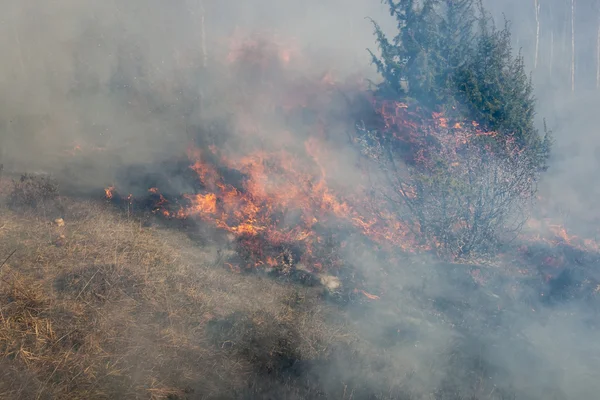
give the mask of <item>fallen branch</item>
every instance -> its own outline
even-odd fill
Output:
[[[6,258],[2,263],[1,265],[0,263],[0,272],[3,267],[8,261],[16,251],[18,249],[14,249]]]

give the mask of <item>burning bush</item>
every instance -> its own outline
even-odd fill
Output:
[[[522,56],[513,57],[508,27],[498,31],[479,2],[468,0],[452,2],[435,0],[422,2],[389,0],[390,11],[398,23],[398,35],[390,41],[375,23],[381,57],[371,54],[383,80],[373,93],[379,121],[368,125],[362,123],[359,130],[362,149],[378,163],[385,177],[385,184],[380,191],[394,208],[401,204],[401,217],[408,220],[415,234],[431,246],[454,256],[465,256],[471,253],[492,250],[500,239],[519,231],[526,218],[527,203],[534,198],[539,173],[545,169],[551,142],[549,131],[542,137],[534,125],[534,101],[532,85],[525,72]]]
[[[359,138],[363,151],[378,163],[383,173],[384,181],[378,186],[380,192],[404,219],[408,221],[414,232],[429,245],[443,253],[458,257],[466,256],[474,252],[489,252],[502,240],[518,232],[526,220],[528,204],[534,197],[539,172],[530,153],[524,151],[512,140],[498,140],[496,132],[483,132],[474,121],[470,126],[459,122],[451,124],[438,113],[427,119],[420,113],[408,111],[402,103],[394,103],[395,113],[394,117],[385,114],[389,109],[389,104],[383,107],[386,125],[382,130],[360,129],[361,134]]]

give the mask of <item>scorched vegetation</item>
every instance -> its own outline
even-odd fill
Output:
[[[535,196],[540,173],[545,170],[550,148],[549,132],[542,137],[534,125],[535,104],[532,85],[525,72],[524,61],[520,55],[514,56],[508,26],[498,31],[479,2],[472,0],[450,1],[389,1],[389,7],[398,24],[398,33],[390,39],[375,25],[381,56],[370,53],[383,79],[373,91],[373,102],[380,117],[377,122],[359,123],[359,141],[365,153],[379,165],[385,178],[379,189],[392,208],[406,220],[421,239],[446,255],[464,257],[476,253],[488,253],[518,233],[526,219],[530,202]]]

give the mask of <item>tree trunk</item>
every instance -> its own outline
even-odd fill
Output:
[[[554,30],[552,30],[550,34],[550,60],[549,69],[550,77],[552,77],[553,68],[554,58]]]
[[[534,0],[535,13],[536,27],[536,37],[535,46],[534,65],[534,69],[538,69],[537,68],[539,53],[539,46],[540,24],[540,5],[539,0]]]
[[[206,68],[208,63],[208,58],[206,42],[205,16],[204,2],[201,0],[200,3],[200,16],[201,22],[200,20],[201,28],[201,47],[203,62],[203,67]]]
[[[574,92],[575,90],[575,29],[574,24],[575,20],[574,16],[575,10],[575,0],[571,0],[571,91]]]
[[[600,8],[599,11],[598,25],[597,40],[597,65],[596,86],[599,90],[600,88]]]

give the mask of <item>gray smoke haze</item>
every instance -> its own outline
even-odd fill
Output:
[[[598,196],[598,178],[595,173],[599,166],[600,144],[595,114],[600,107],[599,42],[600,4],[597,0],[559,1],[539,1],[539,30],[538,63],[535,69],[536,29],[535,0],[505,0],[484,2],[499,24],[504,16],[510,21],[514,45],[524,56],[528,69],[532,71],[538,102],[538,123],[541,128],[543,118],[554,133],[555,147],[550,170],[541,188],[543,195],[551,199],[566,217],[574,219],[572,228],[583,229],[590,235],[597,228],[585,225],[598,218],[594,199]],[[574,57],[574,92],[571,83],[572,41],[572,30],[575,44]]]
[[[294,39],[303,52],[311,57],[309,70],[302,70],[303,64],[291,66],[312,77],[333,69],[339,76],[376,77],[365,48],[377,49],[368,16],[379,22],[387,32],[395,27],[386,7],[376,0],[277,0],[183,0],[178,2],[157,0],[59,0],[51,2],[4,0],[0,8],[0,162],[11,172],[48,171],[69,178],[71,185],[100,189],[114,182],[122,166],[153,163],[184,155],[191,134],[208,120],[241,119],[241,115],[230,115],[228,94],[241,90],[236,75],[219,70],[215,60],[226,57],[231,35],[262,31]],[[356,327],[367,341],[376,344],[381,350],[362,366],[350,367],[343,358],[339,363],[339,371],[324,371],[325,376],[340,375],[382,387],[406,381],[406,389],[419,399],[450,398],[507,399],[511,390],[519,399],[593,399],[600,391],[600,348],[597,311],[581,301],[549,307],[534,288],[518,288],[529,295],[512,296],[516,284],[499,271],[489,271],[488,285],[473,289],[469,266],[451,267],[440,273],[438,262],[424,258],[410,265],[387,265],[375,250],[355,245],[346,256],[374,286],[385,285],[389,290],[383,300],[355,313]],[[543,195],[553,198],[557,207],[568,210],[579,231],[595,231],[588,216],[600,217],[600,209],[595,204],[600,192],[598,171],[600,160],[600,138],[596,119],[600,96],[582,82],[571,94],[568,62],[556,63],[551,73],[548,63],[549,49],[544,47],[541,65],[534,74],[539,101],[539,118],[545,117],[556,138],[555,157],[542,188]],[[534,1],[489,1],[489,6],[498,23],[506,12],[531,70]],[[339,187],[350,188],[358,176],[351,150],[337,148],[338,160],[325,160],[336,173],[331,177]],[[239,133],[239,141],[271,140],[273,146],[288,139],[279,133],[280,121],[262,121],[271,128],[249,137]],[[569,41],[563,19],[555,18],[555,43],[567,43],[552,55],[557,59],[570,58]],[[64,150],[79,146],[111,148],[110,155],[99,151],[77,162]],[[597,19],[578,23],[582,42],[595,39]],[[385,344],[390,332],[408,332],[407,344]],[[456,397],[440,397],[434,391],[441,387]],[[581,79],[589,83],[590,67],[584,67]],[[276,77],[273,89],[259,95],[277,95]],[[479,371],[477,376],[462,371],[471,369]],[[209,80],[202,71],[211,71]]]
[[[312,48],[317,57],[321,57],[324,70],[332,65],[346,71],[365,70],[368,63],[363,50],[374,43],[366,15],[381,16],[381,6],[364,1],[353,6],[343,2],[272,2],[268,1],[214,2],[185,1],[168,4],[161,1],[103,2],[66,0],[47,5],[8,1],[3,6],[0,47],[3,57],[1,74],[3,135],[3,157],[21,165],[49,161],[67,142],[92,136],[99,145],[136,142],[136,152],[126,156],[136,158],[151,157],[164,151],[165,142],[177,147],[180,132],[185,130],[185,120],[199,119],[198,96],[208,96],[199,75],[193,71],[207,54],[207,65],[228,51],[228,39],[237,27],[244,35],[257,30],[276,32],[282,36],[296,38],[303,48]],[[187,94],[193,98],[181,98]]]

